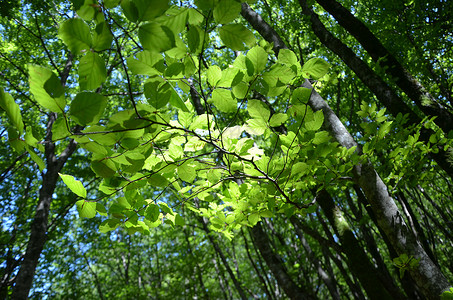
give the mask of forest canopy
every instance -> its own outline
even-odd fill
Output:
[[[183,1],[145,0],[82,0],[64,1],[2,0],[0,15],[0,298],[10,299],[452,299],[453,253],[453,76],[453,5],[451,1],[247,0],[205,0]]]

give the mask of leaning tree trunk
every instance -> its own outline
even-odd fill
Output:
[[[354,179],[363,190],[376,216],[378,226],[380,226],[398,253],[399,255],[406,254],[420,260],[417,266],[413,268],[410,272],[417,285],[428,299],[438,299],[442,293],[450,288],[450,284],[441,271],[432,261],[418,242],[415,237],[408,229],[404,221],[401,217],[401,213],[393,200],[390,196],[386,186],[369,161],[364,163],[354,166]],[[325,127],[341,146],[349,148],[357,145],[352,136],[334,113],[325,100],[315,91],[307,79],[303,85],[303,87],[313,89],[308,103],[314,111],[324,111]],[[273,39],[282,41],[271,27],[261,19],[256,18],[256,15],[247,4],[243,4],[241,13],[258,32],[270,42],[273,40],[265,37],[273,36]],[[305,0],[300,0],[301,7],[306,11],[308,7]]]

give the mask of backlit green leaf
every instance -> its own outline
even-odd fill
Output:
[[[54,112],[63,112],[66,104],[66,101],[63,94],[61,94],[60,82],[55,74],[50,70],[46,68],[36,65],[30,64],[28,65],[30,88],[30,92],[34,95],[35,99],[41,106]]]
[[[302,72],[308,77],[310,77],[316,80],[317,80],[322,77],[326,74],[330,67],[330,64],[323,59],[319,58],[312,58],[305,63],[302,68]]]
[[[92,52],[88,52],[87,54],[80,59],[79,68],[79,81],[81,90],[92,90],[98,88],[105,80],[107,76],[107,73],[104,60],[96,53]]]
[[[76,202],[77,209],[81,218],[91,218],[95,217],[96,213],[96,202],[89,202],[84,200],[80,200]]]
[[[14,100],[10,94],[5,92],[1,87],[0,89],[0,107],[6,112],[8,117],[10,121],[15,127],[19,132],[19,135],[22,135],[24,128],[24,126],[19,106],[20,105],[16,104]]]
[[[59,31],[59,35],[60,37],[72,53],[76,54],[80,54],[84,50],[89,50],[92,44],[92,39],[89,27],[83,20],[75,18],[66,21],[60,26]]]
[[[254,74],[257,74],[264,70],[266,66],[268,59],[268,54],[262,47],[256,46],[251,49],[247,52],[246,58],[250,60],[254,67]]]
[[[66,175],[59,173],[59,175],[62,179],[63,181],[70,190],[77,195],[82,198],[86,198],[87,194],[87,192],[81,181],[77,180],[72,176],[70,175]]]
[[[279,126],[285,122],[288,118],[287,114],[279,113],[272,115],[271,119],[269,120],[269,124],[271,127],[275,127]]]
[[[266,122],[268,121],[270,116],[270,112],[266,105],[262,102],[262,101],[253,99],[248,101],[247,108],[248,112],[251,117],[256,119],[260,119]]]
[[[113,40],[113,37],[106,22],[100,22],[96,27],[94,32],[93,41],[93,48],[97,51],[101,51],[110,48],[111,44]]]
[[[234,50],[245,50],[247,45],[249,48],[255,44],[255,38],[252,32],[244,26],[240,24],[229,24],[222,26],[219,30],[219,34],[221,39],[225,45],[225,46]]]
[[[140,26],[138,35],[141,43],[145,49],[160,52],[168,50],[175,47],[175,37],[173,32],[167,27],[161,25],[157,23],[147,23]]]
[[[216,89],[212,94],[212,101],[213,103],[220,111],[228,113],[229,112],[233,112],[237,110],[237,103],[235,99],[233,99],[232,94],[230,90],[222,89]]]

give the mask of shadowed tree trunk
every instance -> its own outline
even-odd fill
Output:
[[[279,285],[285,292],[287,296],[291,299],[313,299],[309,294],[304,291],[293,281],[291,277],[288,273],[281,258],[271,249],[269,239],[267,235],[263,230],[260,221],[254,227],[250,229],[251,234],[255,243],[267,265],[273,274],[277,281]]]

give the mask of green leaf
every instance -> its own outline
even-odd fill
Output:
[[[153,203],[148,206],[145,213],[145,217],[152,222],[154,222],[158,220],[160,213],[159,206]]]
[[[98,12],[95,1],[93,0],[87,0],[83,1],[80,1],[84,3],[80,7],[76,8],[77,15],[86,21],[88,21],[93,20]]]
[[[191,25],[187,33],[187,37],[188,45],[190,50],[192,54],[197,54],[201,51],[202,45],[202,43],[204,39],[204,33],[198,26],[194,25]]]
[[[99,94],[90,92],[80,92],[74,99],[71,103],[69,113],[74,121],[78,124],[83,126],[97,123],[101,117],[107,105],[107,101],[105,97]]]
[[[154,51],[161,52],[168,50],[176,46],[175,41],[175,36],[173,32],[166,26],[162,26],[157,23],[147,23],[140,26],[138,34],[140,41],[145,49]]]
[[[94,32],[93,41],[93,46],[94,50],[98,51],[102,51],[110,48],[113,38],[108,25],[106,22],[100,22],[96,27]]]
[[[114,8],[119,5],[119,4],[121,0],[104,0],[103,2],[105,7],[110,9],[113,8]]]
[[[169,28],[176,34],[178,34],[185,30],[189,13],[189,10],[185,7],[171,6],[159,20],[159,23]]]
[[[213,91],[211,101],[220,111],[228,113],[229,112],[233,112],[237,110],[237,103],[235,99],[234,99],[230,90],[224,89],[220,89],[220,88]]]
[[[41,106],[54,112],[63,112],[66,104],[66,99],[65,101],[64,95],[60,95],[61,88],[57,86],[59,85],[61,86],[60,82],[55,74],[50,70],[46,68],[36,65],[30,64],[28,65],[30,88],[30,92],[34,95],[35,99]],[[55,98],[51,96],[55,96]]]
[[[313,120],[307,121],[304,125],[306,129],[311,131],[315,131],[320,129],[322,125],[324,120],[324,116],[322,110],[319,110],[313,114]]]
[[[139,20],[142,21],[149,21],[155,19],[155,18],[160,16],[169,8],[169,4],[168,1],[162,0],[134,0],[134,2],[139,14]]]
[[[161,79],[153,79],[147,81],[144,86],[144,90],[148,103],[156,109],[160,109],[166,106],[175,92],[172,86],[167,82],[162,82]]]
[[[75,18],[66,21],[60,26],[59,31],[59,35],[60,37],[72,53],[76,54],[80,54],[84,50],[90,50],[92,43],[92,39],[89,27],[83,20]]]
[[[283,64],[291,66],[294,65],[298,64],[298,60],[297,57],[294,52],[288,49],[281,49],[278,54],[278,58],[277,62]]]
[[[294,77],[295,75],[294,73],[288,66],[284,65],[280,65],[274,64],[271,69],[263,74],[262,77],[267,84],[271,87],[283,87],[287,85]]]
[[[208,81],[211,85],[215,87],[222,77],[222,71],[219,66],[215,65],[211,65],[207,71],[207,77]]]
[[[77,209],[81,218],[91,218],[95,217],[96,213],[96,202],[89,202],[84,200],[80,200],[76,202]]]
[[[136,54],[137,59],[130,57],[126,60],[130,71],[137,75],[147,75],[151,76],[155,75],[160,74],[165,71],[164,63],[164,59],[161,53],[145,50]]]
[[[279,126],[285,122],[288,118],[287,114],[281,113],[277,113],[273,115],[272,116],[270,120],[269,119],[269,124],[271,127],[275,127]]]
[[[294,90],[292,94],[291,101],[292,104],[299,104],[303,103],[304,104],[308,103],[308,101],[312,91],[312,89],[301,87],[299,87]]]
[[[116,172],[116,168],[113,162],[109,160],[103,160],[101,161],[92,161],[91,164],[91,168],[95,174],[101,177],[105,178],[109,178],[113,176]]]
[[[192,183],[196,177],[196,171],[194,167],[190,165],[187,162],[177,167],[177,169],[180,179],[189,183]]]
[[[185,223],[185,221],[183,217],[182,217],[178,214],[175,215],[175,219],[174,221],[175,225],[179,226],[183,226]]]
[[[81,90],[92,90],[98,88],[105,80],[107,76],[107,73],[104,60],[96,53],[92,52],[88,52],[87,54],[80,59],[79,68],[79,81]]]
[[[103,221],[99,227],[99,231],[102,233],[106,233],[115,230],[121,223],[121,221],[117,219],[110,219]]]
[[[237,51],[245,50],[247,45],[249,48],[255,44],[255,38],[252,32],[244,26],[240,24],[229,24],[222,26],[219,30],[219,34],[221,39],[225,45],[225,46],[234,50],[239,50]]]
[[[232,90],[235,97],[239,99],[245,99],[249,90],[249,85],[244,82],[241,82],[234,86]]]
[[[25,148],[30,155],[30,158],[37,164],[40,171],[42,171],[46,168],[46,164],[44,162],[29,146],[25,144]]]
[[[137,21],[139,17],[139,12],[136,5],[135,4],[132,0],[121,0],[121,7],[123,11],[124,14],[128,20],[134,23],[137,22]]]
[[[72,176],[70,175],[66,175],[59,173],[58,173],[61,178],[68,188],[74,193],[80,197],[85,199],[87,195],[87,192],[83,185],[81,181],[77,180]]]
[[[234,0],[220,0],[220,1],[215,7],[213,11],[213,16],[215,21],[220,24],[224,24],[229,23],[236,19],[239,15],[241,11],[241,3]]]
[[[262,101],[253,99],[248,101],[247,108],[249,115],[253,118],[263,120],[264,122],[268,121],[270,116],[270,112],[266,105],[262,102]]]
[[[247,52],[246,58],[253,64],[254,70],[253,74],[257,74],[264,70],[266,66],[268,59],[268,55],[266,51],[261,47],[260,46],[256,46],[251,49]]]
[[[319,58],[312,58],[305,63],[302,68],[302,72],[308,76],[316,80],[317,80],[325,75],[328,71],[330,67],[330,64],[323,59]]]
[[[207,10],[211,9],[215,7],[219,1],[220,0],[194,0],[195,4],[199,9],[203,10]]]
[[[267,122],[262,119],[250,119],[245,122],[249,125],[248,126],[244,128],[249,134],[256,135],[260,135],[264,134],[264,133],[267,128]]]
[[[250,226],[253,226],[257,224],[260,219],[260,215],[257,213],[253,213],[248,216],[248,219]]]
[[[15,127],[19,133],[19,135],[22,135],[24,130],[24,126],[19,106],[14,100],[10,94],[5,92],[1,87],[0,89],[0,106],[6,113],[9,119],[9,120]]]

